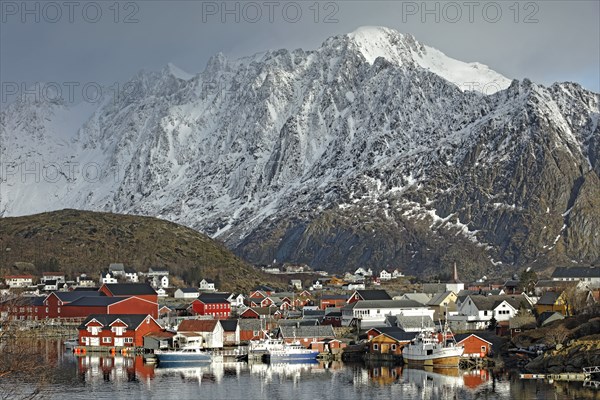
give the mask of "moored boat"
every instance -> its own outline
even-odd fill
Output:
[[[298,343],[289,344],[284,342],[282,342],[281,346],[269,348],[265,354],[265,359],[270,363],[293,362],[311,362],[316,360],[319,352],[315,350],[308,349]]]
[[[412,341],[403,348],[402,352],[402,356],[405,363],[410,364],[426,366],[432,366],[435,368],[458,368],[461,357],[464,351],[463,347],[457,345],[453,335],[449,328],[445,325],[443,332],[436,333],[425,330],[421,331]]]
[[[212,361],[212,355],[196,346],[188,346],[177,350],[155,351],[155,355],[160,366],[164,366],[172,364],[191,363],[208,363]]]

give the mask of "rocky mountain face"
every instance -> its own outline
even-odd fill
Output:
[[[366,265],[375,269],[396,268],[419,275],[447,274],[455,261],[464,277],[476,277],[526,265],[541,267],[570,262],[591,263],[600,261],[600,96],[570,82],[545,87],[526,80],[512,82],[483,65],[456,61],[406,35],[384,28],[362,28],[354,33],[328,38],[318,50],[272,51],[237,60],[214,55],[203,72],[190,77],[169,64],[161,73],[141,72],[127,84],[127,93],[106,95],[99,104],[70,105],[59,102],[15,102],[0,112],[2,172],[0,187],[0,213],[7,217],[67,207],[150,215],[182,223],[222,240],[239,255],[254,263],[301,262],[334,272]]]

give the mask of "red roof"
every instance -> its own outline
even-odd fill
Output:
[[[219,321],[211,319],[212,320],[183,320],[180,324],[178,328],[178,332],[212,332]]]

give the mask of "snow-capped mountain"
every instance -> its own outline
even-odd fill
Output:
[[[454,261],[459,262],[467,275],[498,268],[502,265],[541,265],[548,260],[592,262],[600,258],[600,96],[571,83],[556,84],[548,88],[528,81],[511,81],[481,64],[456,61],[408,36],[386,28],[366,27],[349,34],[328,38],[317,51],[276,50],[232,61],[218,53],[202,73],[191,75],[170,64],[159,72],[139,72],[128,84],[124,94],[107,93],[100,103],[72,107],[58,102],[12,103],[0,114],[2,177],[0,188],[0,212],[2,216],[22,215],[65,207],[152,215],[188,225],[225,241],[229,246],[252,262],[290,261],[305,262],[318,269],[345,269],[364,264],[375,268],[398,267],[412,273],[446,272]]]

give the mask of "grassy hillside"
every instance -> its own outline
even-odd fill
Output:
[[[29,216],[0,219],[0,273],[37,273],[59,270],[73,277],[79,273],[85,273],[97,280],[101,270],[106,269],[111,262],[120,262],[138,271],[146,271],[150,267],[163,267],[168,269],[172,275],[179,275],[189,284],[197,285],[201,278],[215,279],[220,288],[226,290],[246,290],[259,283],[274,283],[275,277],[262,273],[231,253],[223,244],[189,228],[156,218],[74,210],[62,210]]]

